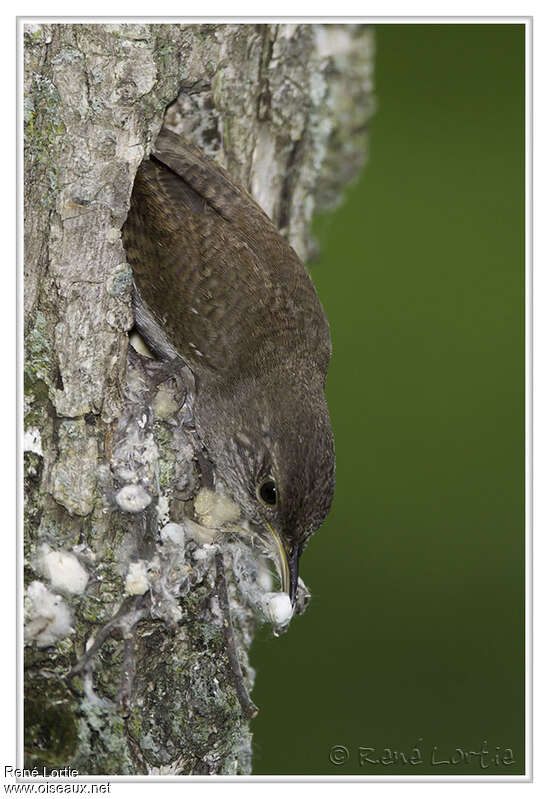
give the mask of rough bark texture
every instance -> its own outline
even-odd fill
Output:
[[[71,768],[83,774],[246,774],[251,770],[251,735],[235,690],[216,591],[216,540],[197,537],[195,498],[205,478],[196,462],[197,443],[192,431],[192,399],[127,344],[132,323],[131,276],[120,238],[136,171],[165,121],[219,159],[251,191],[304,259],[310,253],[309,226],[313,209],[336,203],[342,187],[362,166],[371,101],[372,32],[363,26],[42,24],[25,26],[25,546],[26,552],[25,767]],[[234,541],[223,546],[233,627],[240,664],[249,690],[254,682],[247,655],[257,621],[253,587],[258,579],[253,559]],[[197,519],[207,528],[207,512]]]

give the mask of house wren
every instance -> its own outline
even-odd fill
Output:
[[[194,410],[196,429],[216,468],[216,478],[239,506],[250,528],[266,541],[280,571],[282,586],[294,605],[298,580],[298,559],[310,535],[321,525],[332,503],[334,488],[334,441],[323,388],[331,352],[328,324],[311,279],[297,256],[256,202],[227,172],[190,143],[168,131],[161,132],[150,159],[142,164],[137,174],[122,239],[134,274],[136,325],[157,356],[181,358],[194,374],[196,391]]]

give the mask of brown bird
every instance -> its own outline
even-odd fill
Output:
[[[331,349],[328,323],[309,275],[297,256],[256,202],[226,171],[191,144],[169,131],[162,131],[150,158],[141,165],[136,177],[129,214],[123,230],[123,242],[134,274],[136,325],[154,353],[165,358],[181,357],[195,375],[195,427],[216,468],[216,480],[240,507],[251,528],[268,540],[281,574],[282,586],[294,605],[298,580],[298,560],[309,537],[321,525],[332,503],[334,488],[334,442],[324,390]]]

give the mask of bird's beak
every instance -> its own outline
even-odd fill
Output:
[[[297,592],[298,580],[299,547],[295,545],[289,549],[284,544],[279,534],[271,525],[267,523],[270,532],[276,544],[276,550],[282,585],[282,590],[289,595],[292,606],[294,606]]]

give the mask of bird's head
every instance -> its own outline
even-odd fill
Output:
[[[196,412],[198,428],[216,468],[217,478],[239,506],[252,531],[258,534],[266,545],[279,570],[283,591],[287,592],[294,605],[298,582],[298,560],[308,539],[321,525],[331,506],[334,492],[335,462],[333,435],[323,389],[323,379],[312,374],[307,380],[297,379],[295,373],[284,376],[278,373],[269,379],[241,379],[235,384],[204,388],[197,397]]]

